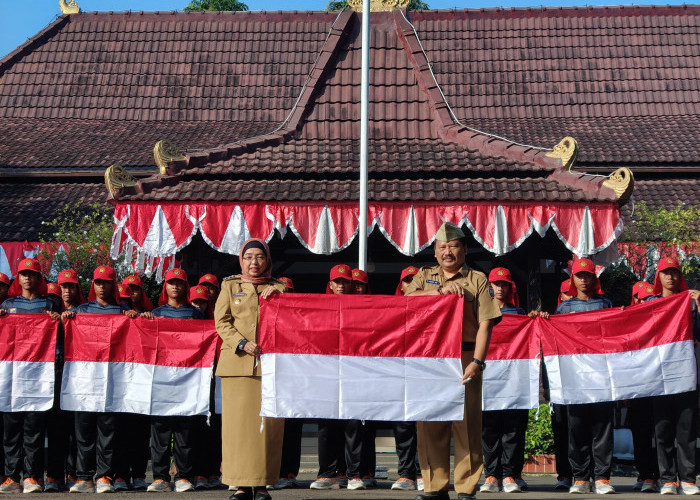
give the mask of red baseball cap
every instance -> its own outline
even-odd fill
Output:
[[[165,287],[165,284],[169,281],[176,279],[184,281],[186,286],[186,297],[189,297],[189,284],[186,273],[183,269],[179,268],[174,268],[167,271],[165,276],[163,285],[161,293],[159,300],[159,305],[163,305],[167,303],[168,299]]]
[[[198,285],[191,288],[189,292],[189,301],[191,302],[195,300],[204,300],[209,301],[209,295],[208,291],[206,287],[202,285]]]
[[[341,264],[333,267],[330,272],[330,280],[332,281],[336,279],[341,278],[352,280],[352,275],[350,266],[345,265]]]
[[[89,293],[88,300],[92,301],[96,300],[96,295],[94,289],[94,281],[100,279],[98,280],[112,281],[114,286],[113,287],[114,300],[117,305],[120,301],[120,297],[116,274],[115,270],[111,266],[101,265],[96,268],[93,273],[93,279]]]
[[[9,277],[5,274],[1,272],[0,273],[0,283],[3,283],[9,286],[11,283]]]
[[[60,272],[58,276],[58,281],[57,279],[59,285],[69,283],[79,284],[79,279],[76,271],[72,269],[67,269]]]
[[[213,274],[207,273],[201,277],[198,283],[200,285],[206,284],[210,284],[214,286],[218,289],[220,290],[220,284],[217,278]]]
[[[125,285],[119,282],[118,286],[119,294],[120,294],[120,298],[126,298],[130,299],[131,297],[131,291],[129,285]]]
[[[419,272],[419,268],[415,266],[408,266],[402,270],[399,282],[396,289],[395,295],[403,295],[401,288],[401,282],[409,276],[414,276]]]
[[[488,278],[491,283],[499,281],[503,281],[507,282],[511,284],[511,288],[510,295],[506,302],[513,306],[518,307],[519,305],[519,298],[517,292],[517,288],[515,283],[512,279],[510,271],[506,268],[498,267],[491,270]]]
[[[679,288],[679,292],[689,290],[689,287],[682,274],[680,265],[677,259],[670,257],[663,257],[657,264],[657,270],[655,276],[653,291],[654,295],[661,295],[663,289],[659,277],[660,272],[672,268],[678,270],[681,274],[681,278]]]
[[[136,275],[129,275],[122,280],[122,284],[130,287],[135,286],[139,287],[139,288],[143,289],[144,287],[143,283],[140,277]]]
[[[649,297],[654,295],[653,285],[645,281],[638,281],[633,285],[632,290],[632,294],[633,298],[637,298],[638,300],[642,300]]]
[[[60,297],[61,295],[60,286],[56,283],[50,282],[48,283],[47,284],[47,293],[50,294],[56,295]]]
[[[281,277],[277,279],[284,284],[288,290],[294,290],[294,285],[291,279],[287,277]]]
[[[32,271],[36,272],[40,274],[42,273],[42,267],[40,263],[37,259],[29,258],[25,258],[20,260],[17,266],[17,272],[26,271]]]
[[[40,277],[40,283],[38,289],[39,296],[44,297],[47,295],[48,291],[46,282],[42,274],[42,268],[40,263],[38,260],[30,258],[24,258],[18,262],[17,269],[18,274],[23,271],[30,271],[38,273]],[[15,279],[9,289],[8,294],[9,297],[15,297],[22,294],[22,289],[19,280]]]
[[[352,270],[351,275],[352,273],[352,280],[361,282],[365,284],[368,284],[368,275],[365,271],[361,270],[358,268]]]
[[[596,271],[595,266],[591,260],[587,258],[580,258],[573,262],[571,273],[572,277],[579,272],[587,272],[592,274],[595,279],[594,289],[596,295],[604,295],[598,278],[596,275]],[[566,294],[573,297],[577,296],[578,292],[575,286],[574,280],[570,278],[570,287]]]

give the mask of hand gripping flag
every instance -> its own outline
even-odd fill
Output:
[[[119,315],[79,314],[75,319],[66,321],[66,336],[65,363],[61,394],[61,408],[68,411],[127,412],[165,416],[186,416],[207,414],[209,410],[210,385],[218,336],[212,321],[174,319],[170,318],[134,319]]]
[[[462,384],[461,344],[463,300],[454,295],[439,297],[419,297],[303,294],[283,294],[261,301],[259,339],[262,351],[262,416],[273,417],[356,419],[399,421],[462,420],[464,411],[464,388]]]
[[[56,341],[58,323],[45,314],[8,314],[0,319],[0,412],[35,411],[45,411],[52,408],[54,397],[54,368]]]

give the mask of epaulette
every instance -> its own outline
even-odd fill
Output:
[[[233,275],[226,277],[222,279],[222,282],[229,280],[240,278],[241,275],[239,274],[235,275]]]

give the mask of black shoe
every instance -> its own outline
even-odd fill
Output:
[[[433,492],[425,492],[418,494],[415,498],[415,500],[449,500],[449,492],[444,490]]]
[[[253,500],[253,492],[252,488],[247,487],[239,488],[240,491],[236,492],[229,497],[229,500]]]
[[[460,500],[475,500],[476,496],[475,495],[471,495],[464,493],[458,493],[457,499]]]
[[[272,500],[272,498],[265,488],[256,488],[255,491],[254,496],[254,500]]]

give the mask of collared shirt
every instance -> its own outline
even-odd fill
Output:
[[[450,278],[446,278],[441,267],[437,265],[432,267],[426,266],[421,268],[413,278],[404,295],[409,295],[416,291],[424,291],[435,290],[439,287],[453,281],[459,283],[464,289],[464,311],[462,341],[475,342],[480,321],[493,320],[493,324],[497,324],[501,317],[501,311],[489,292],[489,282],[484,274],[463,265],[456,275]]]
[[[511,305],[506,305],[500,309],[502,314],[510,314],[525,315],[527,314],[524,309],[520,307],[510,306]]]
[[[575,297],[561,303],[557,308],[554,314],[564,314],[569,313],[591,311],[609,308],[612,308],[612,302],[607,298],[601,295],[597,295],[587,300],[585,300]]]
[[[46,297],[39,297],[32,299],[28,299],[20,295],[16,297],[8,298],[0,305],[0,309],[4,309],[10,314],[39,314],[51,311],[60,313],[60,308],[53,299]]]
[[[129,310],[128,307],[121,304],[109,304],[103,305],[96,301],[92,301],[79,305],[72,309],[76,314],[84,313],[97,314],[121,314]]]
[[[153,308],[152,314],[157,317],[188,319],[206,319],[200,310],[188,304],[179,307],[175,307],[169,304],[165,304],[154,309]]]

